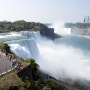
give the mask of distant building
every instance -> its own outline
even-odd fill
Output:
[[[72,34],[81,35],[85,35],[90,36],[90,20],[89,16],[88,16],[84,18],[82,24],[81,22],[75,23],[65,23],[65,27],[67,28],[71,28],[71,32]]]

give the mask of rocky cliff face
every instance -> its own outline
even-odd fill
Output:
[[[46,37],[51,39],[60,38],[62,36],[57,34],[55,32],[54,34],[54,29],[53,28],[49,28],[45,30],[40,30],[40,34],[43,36],[47,36]]]

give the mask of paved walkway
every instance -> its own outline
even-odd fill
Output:
[[[7,72],[12,69],[11,65],[12,63],[6,56],[1,53],[0,54],[0,75],[5,73],[6,72]]]

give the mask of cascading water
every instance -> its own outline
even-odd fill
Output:
[[[32,32],[24,31],[26,32],[21,32],[17,33],[19,34],[19,37],[16,33],[16,37],[15,39],[12,32],[11,35],[12,38],[9,37],[9,36],[5,38],[9,38],[7,39],[9,40],[5,39],[7,44],[10,46],[11,50],[12,51],[18,56],[24,59],[32,58],[36,59],[36,58],[38,55],[39,54],[38,49],[36,43],[35,39],[36,40],[35,38],[37,38],[35,34],[37,33],[38,35],[38,32]]]
[[[53,41],[49,39],[49,41],[47,38],[41,37],[39,32],[31,32],[25,31],[27,32],[20,32],[17,34],[16,33],[17,39],[16,39],[13,37],[12,36],[12,41],[11,39],[5,42],[9,44],[10,46],[12,51],[17,55],[25,59],[27,58],[31,58],[31,57],[35,58],[37,63],[40,65],[40,69],[45,72],[53,76],[58,79],[61,79],[70,78],[74,80],[77,79],[84,79],[90,81],[90,55],[89,57],[90,51],[90,39],[85,37],[74,36],[68,35],[67,37],[67,35],[61,38],[56,39]],[[17,37],[21,37],[21,39],[17,40],[19,38]],[[9,38],[5,36],[4,38]],[[18,35],[19,34],[19,36]]]
[[[66,28],[64,27],[64,23],[62,22],[57,22],[49,26],[50,27],[55,29],[55,33],[62,35],[70,35],[71,33],[71,28]]]
[[[24,39],[22,40],[18,40],[11,42],[13,41],[9,41],[6,43],[10,46],[11,50],[12,51],[18,56],[24,58],[22,59],[34,58],[35,59],[37,57],[38,53],[38,49],[34,40],[35,39]]]

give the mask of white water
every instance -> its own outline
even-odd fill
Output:
[[[38,46],[40,52],[40,56],[38,62],[42,70],[43,70],[53,76],[57,78],[58,79],[62,79],[63,77],[63,79],[67,78],[76,79],[81,79],[81,78],[85,79],[90,80],[90,75],[89,77],[90,73],[90,57],[89,57],[83,53],[85,52],[83,49],[83,51],[78,47],[79,48],[74,48],[74,46],[70,45],[72,46],[67,45],[63,43],[59,44],[61,43],[57,44],[56,44],[51,41],[48,41],[48,40],[44,42],[44,45],[42,40],[42,44],[41,42],[40,46]],[[58,39],[57,41],[54,41],[57,43]]]
[[[36,44],[36,40],[35,42],[36,39],[34,38],[37,38],[36,33],[37,33],[38,36],[38,32],[31,32],[26,31],[24,32],[18,32],[20,33],[16,34],[16,38],[17,38],[16,40],[13,36],[13,34],[11,34],[12,38],[10,40],[8,37],[8,41],[5,42],[10,46],[11,50],[12,51],[18,56],[24,59],[32,58],[36,59],[38,55],[39,54],[37,45]],[[23,38],[19,38],[18,34],[22,37]],[[6,37],[7,38],[5,35],[4,39]]]
[[[40,36],[39,32],[31,32],[33,33],[25,32],[21,32],[17,34],[16,33],[17,38],[19,37],[23,37],[23,40],[22,38],[18,40],[17,40],[12,37],[12,41],[10,38],[11,41],[7,41],[7,42],[10,46],[12,51],[17,55],[25,59],[27,58],[31,58],[31,57],[35,58],[37,63],[40,65],[40,69],[53,76],[58,79],[63,79],[67,78],[76,79],[82,79],[82,78],[90,81],[90,56],[88,55],[90,52],[90,39],[84,38],[85,37],[71,36],[66,36],[59,39],[56,39],[53,43],[53,41],[47,39]],[[13,36],[13,34],[9,34],[12,36]],[[9,38],[5,36],[4,38]],[[19,34],[20,36],[17,35]]]
[[[64,23],[62,22],[57,22],[53,24],[49,27],[51,27],[55,29],[55,33],[62,35],[70,35],[71,33],[71,28],[64,28]]]

